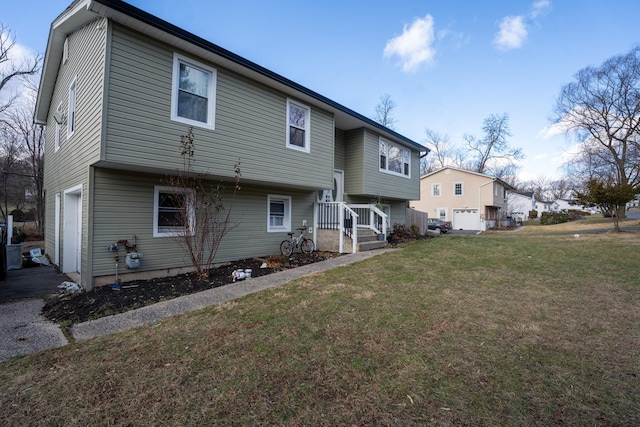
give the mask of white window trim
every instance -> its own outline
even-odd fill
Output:
[[[61,135],[62,123],[55,122],[55,126],[54,145],[54,152],[57,152],[59,150],[61,141]],[[56,111],[61,118],[62,116],[62,103],[59,103]]]
[[[158,229],[159,194],[162,192],[187,194],[189,199],[189,206],[193,203],[194,194],[192,190],[186,189],[178,189],[166,186],[154,186],[154,195],[153,218],[153,237],[174,237],[182,235],[182,231],[177,229],[173,231],[161,232]],[[192,208],[190,209],[189,216],[189,228],[191,231],[192,236],[195,229],[195,216]]]
[[[378,153],[377,160],[379,171],[385,173],[404,178],[409,179],[411,178],[411,171],[412,155],[411,151],[403,146],[398,144],[392,143],[380,137],[379,140]],[[392,146],[397,148],[402,151],[401,157],[402,157],[401,169],[402,169],[400,173],[394,171],[388,170],[390,161],[389,154],[389,148]],[[379,152],[380,142],[384,143],[386,147],[386,168],[380,168],[380,154]],[[405,150],[408,154],[409,161],[408,166],[408,175],[404,174],[404,154]]]
[[[453,194],[455,197],[459,197],[464,195],[464,186],[463,182],[454,182],[453,185]],[[456,194],[456,185],[457,185],[459,184],[461,189],[461,193],[460,194]]]
[[[173,60],[172,92],[171,101],[171,120],[202,128],[214,130],[215,126],[216,97],[217,75],[217,70],[214,68],[176,53],[174,53]],[[183,63],[191,67],[196,68],[210,75],[207,94],[208,100],[207,107],[207,123],[179,116],[178,115],[178,97],[179,87],[180,63]]]
[[[291,215],[292,205],[290,196],[267,194],[267,233],[276,232],[291,232]],[[283,224],[283,226],[279,227],[274,226],[273,228],[270,224],[270,206],[272,199],[275,201],[284,201],[285,205]]]
[[[442,195],[442,187],[441,183],[432,183],[431,186],[431,197],[441,197]],[[437,185],[439,188],[439,194],[437,195],[433,194],[435,193],[434,190]]]
[[[448,208],[437,208],[438,219],[444,220],[446,221],[446,220],[448,213]],[[445,214],[443,219],[441,213],[444,212]]]
[[[77,100],[77,76],[75,76],[71,82],[69,86],[68,100],[67,119],[67,140],[72,136],[76,129],[77,123],[77,116],[76,112]]]
[[[301,103],[294,101],[290,99],[287,99],[286,110],[286,147],[292,149],[308,153],[310,152],[310,123],[311,119],[310,117],[311,111],[310,107]],[[290,143],[290,105],[292,104],[306,111],[305,120],[305,136],[304,147],[300,147],[296,145]]]

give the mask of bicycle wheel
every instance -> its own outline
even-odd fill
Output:
[[[281,254],[288,256],[292,254],[294,247],[293,242],[289,240],[285,240],[281,242],[280,248]]]
[[[311,253],[315,248],[315,246],[313,240],[309,239],[305,239],[301,244],[301,249],[303,253],[308,254],[306,253]]]

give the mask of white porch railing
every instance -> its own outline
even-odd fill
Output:
[[[348,205],[343,202],[330,202],[328,203],[316,203],[315,228],[320,229],[339,230],[339,251],[344,252],[345,236],[351,238],[352,242],[351,253],[357,252],[358,236],[358,229],[370,229],[379,234],[387,235],[387,215],[374,205],[362,204]]]
[[[388,215],[373,204],[349,204],[348,206],[356,212],[359,216],[358,228],[372,229],[377,234],[382,234],[387,235],[388,220],[387,222]]]

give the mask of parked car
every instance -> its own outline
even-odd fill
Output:
[[[428,229],[432,230],[436,230],[437,229],[442,233],[447,233],[450,229],[451,231],[452,227],[451,222],[447,221],[445,221],[435,218],[429,218],[427,219]]]

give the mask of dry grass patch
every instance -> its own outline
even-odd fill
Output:
[[[448,237],[418,242],[396,252],[299,280],[279,288],[119,334],[8,361],[0,366],[0,425],[557,425],[636,425],[640,423],[640,267],[637,261],[637,238],[594,236],[583,238],[512,234],[477,237]]]
[[[589,216],[584,220],[574,221],[566,223],[550,225],[540,225],[538,220],[528,221],[525,227],[518,232],[527,233],[532,233],[563,232],[570,231],[577,232],[601,229],[607,229],[614,230],[613,222],[611,218],[604,218],[598,215],[593,216]],[[636,219],[624,219],[619,222],[619,227],[632,227],[640,225],[640,221]]]

